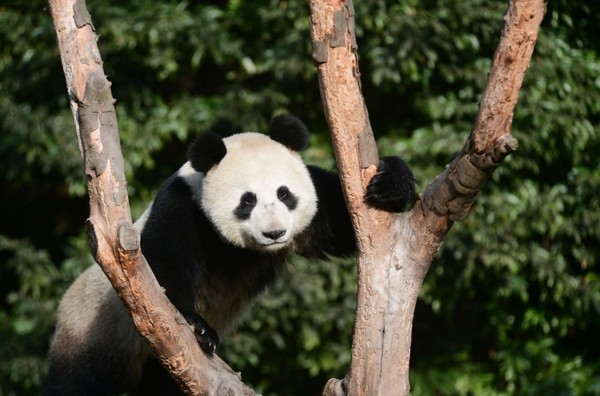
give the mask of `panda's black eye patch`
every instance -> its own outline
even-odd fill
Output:
[[[285,186],[282,186],[277,189],[277,196],[280,201],[284,203],[289,210],[294,210],[297,206],[298,202],[298,198]]]
[[[246,192],[240,197],[240,202],[234,212],[234,214],[238,219],[242,220],[246,220],[249,218],[252,211],[256,205],[257,201],[256,195],[251,192]]]

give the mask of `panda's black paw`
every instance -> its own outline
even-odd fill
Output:
[[[415,178],[412,172],[406,163],[398,157],[392,156],[381,158],[376,174],[371,180],[367,188],[365,195],[365,200],[369,205],[382,210],[390,212],[403,212],[408,210],[414,205],[416,196],[415,189]]]
[[[212,357],[220,342],[217,332],[199,315],[194,313],[185,316],[186,321],[192,326],[195,336],[201,348],[207,356]]]

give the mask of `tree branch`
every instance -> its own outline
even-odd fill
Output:
[[[330,379],[323,392],[328,395],[357,394],[408,394],[410,388],[408,378],[413,313],[419,290],[435,254],[454,221],[461,220],[467,215],[478,192],[494,170],[506,156],[517,148],[517,141],[510,134],[511,123],[518,93],[533,50],[544,11],[544,0],[512,0],[505,18],[505,27],[497,49],[474,129],[458,156],[426,189],[421,200],[408,215],[398,215],[373,211],[362,202],[365,187],[373,174],[377,156],[371,132],[366,108],[361,93],[354,30],[354,12],[351,0],[311,0],[311,34],[313,45],[313,55],[318,71],[322,99],[334,146],[345,193],[358,240],[358,298],[351,367],[344,381]]]
[[[512,0],[505,17],[505,24],[500,41],[495,53],[487,84],[482,96],[479,112],[472,132],[461,151],[444,172],[437,176],[423,193],[422,210],[426,216],[434,216],[446,219],[446,226],[430,228],[431,233],[437,235],[438,245],[452,223],[466,217],[480,189],[495,169],[506,156],[517,149],[519,143],[511,134],[512,119],[520,88],[531,58],[545,9],[544,0]]]
[[[88,236],[93,256],[105,273],[131,315],[138,330],[148,341],[154,353],[187,394],[241,395],[253,393],[227,365],[217,357],[210,359],[202,353],[189,325],[167,298],[140,251],[139,233],[132,227],[115,110],[109,82],[104,73],[97,43],[97,38],[84,0],[49,0],[50,8],[58,40],[58,44],[87,180],[90,197],[90,216],[87,222]]]

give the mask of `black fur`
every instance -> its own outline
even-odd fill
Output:
[[[408,210],[414,205],[416,197],[415,188],[415,178],[412,172],[406,163],[398,157],[389,156],[381,158],[376,175],[372,179],[367,187],[365,197],[365,201],[372,206],[385,211],[394,212],[402,212]]]
[[[307,148],[309,143],[309,136],[308,131],[304,123],[300,119],[288,114],[282,114],[274,117],[271,121],[268,132],[269,136],[274,140],[282,144],[292,150],[298,152]]]
[[[223,158],[227,152],[225,145],[221,137],[217,133],[209,132],[195,138],[188,148],[187,157],[194,169],[199,172],[205,173],[213,166],[218,164]]]
[[[186,321],[192,326],[196,339],[202,350],[211,358],[220,344],[220,341],[217,332],[209,326],[201,316],[195,313],[190,313],[185,316]]]
[[[329,256],[346,257],[354,253],[356,248],[353,227],[345,203],[338,174],[317,167],[308,165],[308,169],[319,199],[317,212],[309,227],[295,239],[296,252],[308,258],[325,259]]]

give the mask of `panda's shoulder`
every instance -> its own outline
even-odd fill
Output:
[[[191,226],[191,220],[204,217],[200,204],[200,193],[202,186],[192,184],[191,180],[197,183],[202,183],[201,178],[191,179],[182,174],[178,171],[165,180],[148,208],[140,218],[137,227],[143,230],[143,234],[147,234],[149,230],[153,232],[171,227],[178,227]]]
[[[189,200],[190,198],[194,199],[199,197],[202,191],[203,177],[201,173],[194,171],[188,163],[185,163],[180,169],[165,180],[159,190],[155,199],[155,203],[161,204],[163,203],[170,204],[174,201],[179,201],[181,200],[193,204],[194,202]]]

